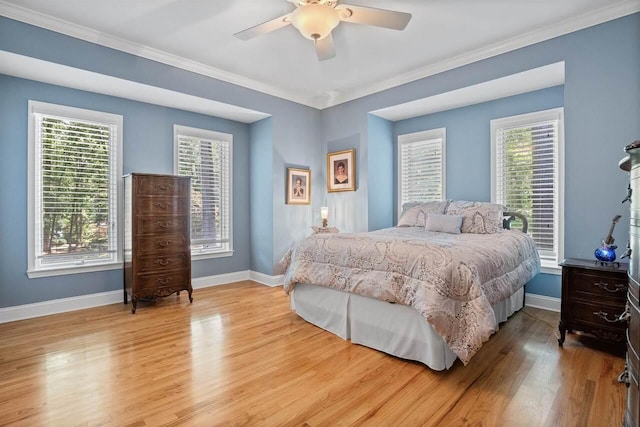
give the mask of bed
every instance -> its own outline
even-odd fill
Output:
[[[435,370],[449,369],[458,357],[465,365],[506,319],[523,306],[524,284],[539,272],[540,261],[532,238],[520,230],[509,230],[511,221],[521,215],[504,212],[504,207],[487,203],[446,201],[412,205],[405,208],[398,226],[366,233],[315,234],[299,242],[287,254],[281,263],[285,270],[284,289],[291,297],[291,307],[303,319],[343,338],[402,358],[419,361]],[[456,233],[428,225],[431,218],[451,220],[450,216],[459,220],[460,230]]]

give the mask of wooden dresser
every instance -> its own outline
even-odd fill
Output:
[[[624,423],[624,427],[640,426],[640,311],[639,307],[640,291],[640,139],[625,147],[629,156],[621,161],[620,167],[630,173],[629,195],[630,203],[630,232],[629,236],[630,260],[628,278],[629,287],[628,298],[628,315],[629,323],[626,342],[627,346],[627,365],[626,380],[628,385]]]
[[[591,335],[610,344],[617,350],[624,350],[625,334],[627,324],[624,318],[627,289],[627,264],[624,263],[604,266],[594,260],[566,259],[562,262],[562,292],[559,346],[563,346],[566,331],[580,331]]]
[[[133,173],[124,177],[125,210],[124,233],[124,258],[125,262],[124,275],[124,303],[127,304],[127,296],[131,296],[133,314],[136,310],[139,299],[149,300],[186,290],[192,303],[190,239],[190,177]]]

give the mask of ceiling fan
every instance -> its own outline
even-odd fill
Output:
[[[243,40],[248,40],[257,36],[271,32],[291,24],[298,29],[303,36],[313,41],[315,46],[318,59],[322,61],[335,56],[335,49],[331,32],[341,21],[375,26],[403,31],[411,18],[411,14],[402,12],[359,6],[342,4],[338,5],[338,0],[288,0],[296,6],[295,10],[290,13],[257,25],[235,34],[235,36]]]

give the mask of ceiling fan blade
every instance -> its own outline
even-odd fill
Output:
[[[335,8],[339,11],[342,21],[360,24],[370,25],[398,30],[403,30],[413,16],[409,13],[374,8],[342,4]]]
[[[319,61],[326,60],[335,57],[335,48],[331,32],[329,35],[322,39],[318,40],[314,42],[317,56]]]
[[[287,25],[291,24],[290,17],[290,13],[263,23],[257,25],[237,33],[233,35],[240,39],[244,40],[248,40],[257,36],[271,32],[281,28]]]

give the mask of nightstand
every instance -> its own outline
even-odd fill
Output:
[[[338,233],[341,231],[335,227],[328,227],[312,226],[313,234],[321,234],[334,233]]]
[[[603,265],[596,261],[577,259],[565,259],[562,263],[562,285],[561,318],[559,325],[560,337],[557,341],[561,347],[565,339],[566,331],[580,331],[591,335],[620,349],[624,348],[627,325],[626,316],[624,316],[628,284],[626,263]]]

